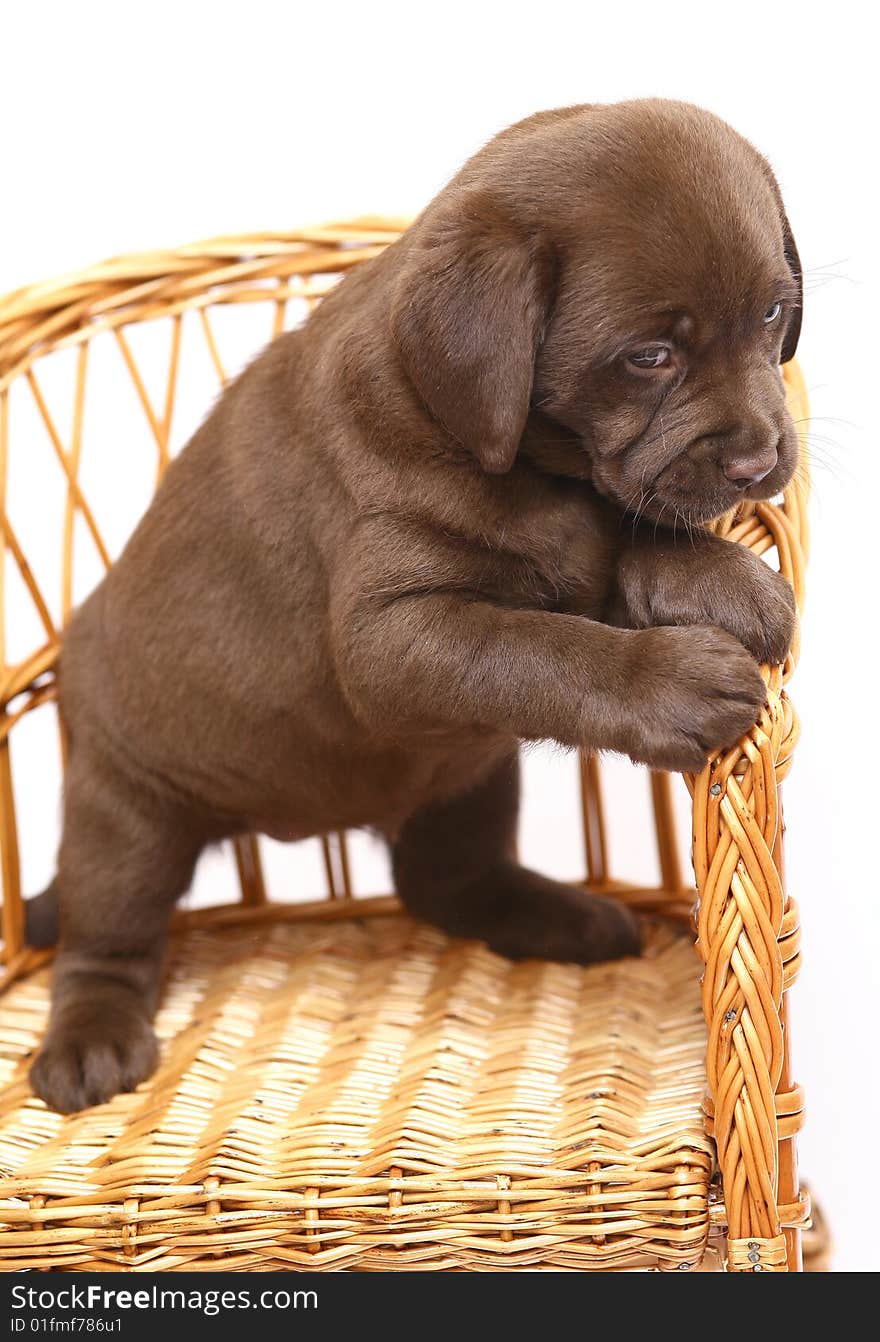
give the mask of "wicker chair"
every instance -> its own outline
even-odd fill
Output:
[[[86,484],[92,426],[110,423],[123,451],[125,426],[109,393],[124,379],[156,450],[134,517],[170,456],[172,419],[186,365],[180,350],[195,339],[222,384],[225,374],[217,325],[262,311],[253,347],[302,317],[343,273],[391,243],[405,225],[376,219],[294,233],[236,237],[112,261],[56,283],[32,286],[0,300],[0,513],[6,556],[0,571],[0,835],[4,993],[0,1017],[0,1267],[50,1270],[501,1269],[521,1268],[799,1271],[810,1207],[798,1183],[795,1144],[804,1106],[789,1063],[786,997],[799,965],[798,914],[784,890],[780,790],[797,738],[797,719],[782,687],[794,663],[768,670],[769,709],[738,747],[686,782],[692,798],[697,952],[690,921],[694,889],[680,868],[669,776],[649,777],[661,881],[655,889],[616,881],[609,870],[600,768],[594,757],[580,761],[586,885],[625,900],[645,914],[647,951],[643,959],[585,969],[534,962],[514,966],[476,944],[454,942],[405,918],[393,896],[356,898],[345,835],[322,838],[327,896],[304,903],[269,899],[255,837],[234,843],[240,902],[180,912],[158,1028],[164,1047],[160,1069],[138,1092],[64,1119],[30,1096],[26,1068],[46,1022],[49,984],[46,956],[25,947],[15,789],[30,721],[55,716],[53,675],[65,618],[76,599],[75,557],[89,550],[92,581],[119,549],[103,535]],[[779,504],[757,503],[717,524],[720,533],[761,555],[773,551],[801,602],[806,544],[806,479],[799,474]],[[62,502],[57,535],[16,475],[16,452],[34,453],[38,435]],[[64,420],[46,396],[44,370],[65,351],[75,370]],[[163,386],[151,388],[136,351],[137,331],[165,339]],[[30,646],[12,652],[12,584],[36,629]],[[805,387],[795,366],[783,370],[793,414],[806,425]],[[57,581],[38,577],[46,550],[55,555]]]

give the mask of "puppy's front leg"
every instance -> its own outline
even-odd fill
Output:
[[[515,739],[553,739],[565,745],[617,751],[657,768],[699,770],[712,750],[732,746],[756,720],[766,697],[764,683],[753,659],[735,639],[718,628],[648,628],[636,631],[614,628],[575,615],[506,607],[460,591],[392,596],[375,590],[351,593],[336,602],[332,616],[336,663],[341,685],[354,713],[376,736],[418,742],[423,733],[484,728]]]
[[[782,663],[791,647],[797,616],[794,594],[788,581],[748,550],[703,531],[690,536],[677,536],[666,531],[653,535],[649,526],[624,542],[619,555],[615,591],[609,615],[614,623],[635,630],[661,625],[712,625],[730,632],[760,663]]]

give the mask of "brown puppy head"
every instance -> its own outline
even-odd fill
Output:
[[[717,117],[685,104],[655,100],[541,113],[503,133],[470,161],[407,235],[402,275],[392,300],[392,331],[408,376],[430,413],[490,473],[509,471],[519,450],[540,460],[545,441],[555,470],[586,478],[618,505],[667,522],[709,520],[746,498],[770,498],[789,481],[797,461],[797,438],[785,406],[779,364],[793,357],[800,328],[802,282],[797,252],[773,174],[757,151]]]

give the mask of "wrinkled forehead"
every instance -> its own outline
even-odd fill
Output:
[[[730,208],[688,195],[647,201],[637,214],[630,206],[623,215],[603,201],[603,210],[595,211],[569,246],[563,267],[562,290],[570,287],[592,319],[616,327],[629,324],[643,329],[647,319],[686,314],[701,321],[727,325],[761,312],[778,299],[797,300],[796,284],[785,258],[782,222],[771,191],[760,209]]]
[[[700,312],[723,319],[748,306],[796,296],[794,280],[785,259],[782,217],[771,177],[754,151],[745,152],[740,144],[692,144],[674,153],[652,153],[648,145],[629,142],[604,165],[604,171],[587,184],[566,246],[567,271],[576,278],[592,271],[597,298],[623,307]]]

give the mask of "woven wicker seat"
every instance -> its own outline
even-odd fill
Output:
[[[573,1267],[697,1264],[706,1243],[712,1150],[701,1120],[705,1042],[693,945],[667,929],[653,929],[646,959],[587,970],[544,963],[514,966],[473,943],[450,944],[440,933],[394,916],[320,925],[274,923],[253,931],[191,932],[179,941],[158,1026],[167,1046],[160,1072],[139,1092],[65,1121],[30,1100],[30,1125],[22,1122],[27,1090],[20,1061],[38,1040],[47,1005],[46,970],[13,991],[3,1013],[4,1065],[21,1079],[7,1090],[0,1126],[0,1169],[17,1173],[0,1181],[0,1198],[46,1200],[54,1210],[41,1235],[7,1233],[3,1265],[169,1268],[224,1267],[503,1268],[536,1264]],[[19,1226],[35,1225],[26,1201]]]
[[[690,909],[696,895],[679,866],[669,777],[652,775],[650,792],[661,879],[657,886],[624,885],[610,871],[600,767],[593,758],[580,761],[588,887],[623,898],[644,914],[645,957],[593,968],[505,961],[477,944],[453,942],[403,916],[392,896],[356,898],[345,835],[323,838],[328,897],[300,904],[269,898],[258,839],[244,837],[233,846],[241,901],[180,914],[158,1026],[164,1049],[160,1069],[135,1093],[67,1119],[49,1112],[27,1089],[27,1060],[40,1039],[48,1008],[48,957],[24,947],[20,864],[22,728],[54,712],[54,672],[65,617],[84,592],[75,577],[91,554],[86,590],[124,542],[119,526],[108,541],[89,488],[90,426],[105,413],[126,442],[100,347],[116,348],[113,377],[127,380],[156,454],[133,521],[174,449],[171,421],[187,369],[186,342],[196,336],[216,379],[227,376],[217,318],[270,309],[253,347],[306,314],[342,273],[392,242],[403,225],[370,220],[294,234],[231,238],[117,261],[0,299],[0,515],[6,555],[0,574],[0,840],[4,985],[0,1016],[0,1266],[7,1268],[486,1270],[524,1267],[591,1269],[727,1267],[745,1271],[798,1269],[809,1208],[798,1186],[794,1146],[804,1104],[789,1072],[785,1000],[799,963],[797,911],[783,890],[780,785],[790,764],[798,722],[782,686],[794,664],[767,670],[769,707],[746,740],[687,782],[693,802],[693,863],[700,900],[695,951]],[[718,524],[721,533],[761,554],[773,552],[802,600],[806,535],[804,478],[798,475],[781,504],[756,504]],[[31,451],[42,434],[62,495],[57,538],[15,472],[15,453]],[[66,421],[46,391],[45,369],[58,354],[74,360]],[[161,386],[145,372],[134,330],[167,333]],[[36,633],[27,649],[4,641],[25,603]],[[807,404],[796,368],[784,372],[794,416],[804,425]],[[57,798],[31,795],[28,805],[56,808]],[[61,557],[54,571],[40,563],[46,549]]]

